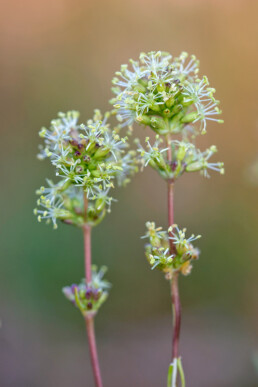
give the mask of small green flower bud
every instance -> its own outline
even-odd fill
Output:
[[[141,93],[145,93],[146,91],[146,87],[140,83],[138,81],[138,84],[134,87],[134,91],[135,90]]]
[[[152,117],[150,121],[150,126],[155,129],[161,129],[161,130],[165,128],[166,125],[164,120],[162,119],[164,118],[158,117]]]
[[[163,93],[161,92],[165,91],[165,87],[163,83],[159,83],[157,86],[157,91]]]
[[[214,153],[217,152],[217,147],[214,145],[213,145],[210,147],[210,151]]]
[[[173,96],[171,96],[165,103],[165,105],[169,108],[171,108],[174,104],[175,100]]]
[[[155,262],[155,260],[153,256],[153,255],[150,254],[149,257],[149,261],[152,266]]]
[[[151,110],[153,110],[155,112],[160,112],[161,110],[161,105],[159,104],[154,103],[150,105]]]
[[[140,124],[149,125],[150,125],[150,121],[151,121],[150,117],[146,115],[140,115],[142,116],[137,116],[136,118],[136,122],[137,120]]]
[[[201,170],[203,167],[203,163],[199,161],[195,161],[197,162],[194,162],[186,166],[186,171],[189,172],[193,172]]]
[[[143,77],[139,79],[138,82],[140,84],[146,88],[147,88],[148,84],[148,79],[144,77]]]
[[[196,112],[192,112],[184,116],[181,120],[181,122],[185,123],[189,123],[195,121],[195,120],[198,116],[198,113]]]
[[[181,146],[180,144],[179,150],[178,148],[177,154],[176,156],[178,160],[182,161],[184,158],[186,154],[186,150],[187,150],[186,146],[182,144]]]
[[[44,138],[47,132],[47,129],[44,127],[43,126],[39,133],[39,136],[42,138]]]
[[[187,107],[193,104],[194,102],[194,101],[188,98],[183,98],[181,102],[181,104],[185,107]]]
[[[96,200],[95,205],[96,210],[99,211],[99,212],[104,210],[105,206],[105,201],[101,198],[100,198]]]
[[[97,159],[105,157],[110,151],[110,148],[106,147],[106,148],[105,148],[102,147],[98,148],[94,155],[94,158]]]

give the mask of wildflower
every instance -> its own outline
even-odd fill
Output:
[[[88,120],[86,124],[78,124],[79,113],[74,111],[66,113],[59,113],[58,118],[51,121],[50,129],[42,128],[39,136],[44,139],[45,147],[41,147],[40,158],[48,157],[56,171],[56,176],[61,179],[56,183],[48,180],[49,188],[41,187],[37,192],[40,196],[38,203],[43,209],[35,210],[39,220],[46,219],[52,219],[55,229],[57,225],[57,219],[79,226],[83,224],[82,216],[84,199],[82,194],[85,192],[88,202],[87,219],[83,219],[93,226],[100,222],[110,208],[113,199],[109,194],[110,188],[114,187],[116,178],[119,185],[129,181],[129,177],[137,171],[137,161],[134,152],[128,150],[128,138],[120,136],[119,127],[112,129],[108,121],[110,113],[101,114],[100,110],[95,110],[93,118]]]
[[[186,228],[180,230],[176,224],[171,226],[168,230],[168,233],[172,235],[168,237],[170,238],[169,239],[173,240],[173,244],[175,245],[176,250],[179,255],[188,254],[192,249],[192,242],[202,237],[199,235],[195,236],[193,233],[189,238],[186,238]]]
[[[45,219],[49,223],[52,219],[53,226],[55,230],[57,227],[57,219],[64,220],[70,219],[72,217],[72,213],[66,209],[65,209],[63,205],[64,203],[60,200],[58,200],[54,203],[49,202],[47,199],[40,198],[38,203],[44,209],[34,209],[34,214],[37,215],[38,221],[40,222]]]
[[[224,165],[222,162],[212,163],[208,161],[218,149],[213,145],[203,152],[196,148],[194,144],[188,142],[175,140],[171,140],[168,147],[163,147],[160,145],[164,142],[159,135],[156,135],[156,139],[153,145],[150,144],[149,137],[147,137],[145,141],[147,150],[142,146],[138,140],[136,141],[138,145],[138,153],[139,151],[142,166],[150,165],[154,169],[164,178],[174,180],[178,178],[185,172],[194,172],[199,171],[205,177],[209,177],[208,169],[224,174]],[[171,149],[172,159],[170,162],[167,158],[167,152],[170,146]]]
[[[80,310],[84,317],[91,315],[91,316],[95,315],[100,307],[108,297],[108,290],[111,285],[105,280],[102,279],[106,271],[106,267],[102,267],[98,273],[97,268],[98,267],[94,266],[92,268],[92,280],[89,284],[83,279],[80,284],[72,284],[71,286],[67,286],[63,288],[63,293],[68,300],[70,301]]]
[[[200,238],[200,235],[196,236],[192,235],[188,238],[186,238],[186,229],[180,230],[177,225],[171,226],[167,231],[163,231],[161,227],[156,228],[155,223],[153,222],[146,222],[147,232],[143,238],[148,238],[150,242],[146,244],[145,249],[146,257],[150,264],[152,269],[157,268],[164,272],[166,274],[166,278],[170,279],[174,271],[181,271],[185,275],[189,274],[192,267],[191,262],[199,257],[199,250],[192,245],[192,242]],[[169,240],[171,239],[175,248],[175,253],[170,254]]]
[[[132,67],[130,71],[127,65],[122,65],[121,69],[113,80],[115,86],[112,90],[116,96],[111,101],[117,112],[117,117],[125,125],[131,125],[135,121],[145,125],[149,125],[153,129],[159,134],[182,133],[189,124],[195,128],[194,132],[206,133],[206,122],[209,120],[215,121],[219,123],[223,121],[215,117],[222,113],[218,107],[219,101],[214,98],[215,89],[209,87],[209,83],[207,77],[199,78],[199,62],[194,55],[190,56],[184,52],[178,57],[173,59],[171,55],[167,53],[158,51],[158,52],[141,53],[139,61],[131,61]]]

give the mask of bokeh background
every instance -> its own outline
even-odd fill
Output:
[[[35,190],[53,173],[49,163],[37,161],[38,129],[47,125],[57,112],[72,109],[80,110],[82,122],[91,117],[94,108],[109,109],[111,79],[115,71],[131,57],[136,59],[141,51],[164,50],[177,55],[183,50],[197,55],[201,61],[201,73],[207,74],[223,109],[224,125],[210,124],[207,135],[200,139],[200,146],[216,144],[219,150],[218,159],[225,161],[226,176],[214,174],[210,180],[192,174],[183,177],[176,185],[176,222],[203,237],[198,243],[202,252],[200,261],[196,263],[191,276],[180,280],[183,315],[181,350],[189,387],[253,387],[258,385],[258,378],[255,363],[257,356],[257,268],[257,182],[247,174],[258,150],[257,108],[257,22],[258,2],[246,0],[211,1],[201,0],[166,0],[94,1],[72,0],[18,1],[10,0],[1,4],[0,20],[1,70],[0,118],[1,122],[1,194],[0,347],[0,385],[4,387],[50,387],[93,386],[84,326],[81,316],[64,298],[61,292],[62,286],[78,281],[83,275],[83,255],[82,236],[78,230],[62,225],[54,232],[51,227],[38,223],[32,213],[35,203]],[[154,171],[146,169],[143,173],[139,173],[127,188],[115,191],[118,202],[113,205],[112,212],[93,233],[93,255],[95,263],[109,265],[108,277],[113,286],[109,299],[102,308],[96,320],[101,366],[106,387],[150,387],[165,386],[171,343],[171,315],[168,285],[159,272],[151,272],[144,258],[143,242],[139,237],[145,233],[145,220],[153,220],[166,227],[166,187]],[[134,127],[137,134],[146,135],[141,127]]]

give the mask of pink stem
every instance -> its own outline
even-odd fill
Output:
[[[95,336],[94,322],[94,318],[93,316],[89,316],[85,318],[86,322],[86,326],[89,345],[91,358],[91,362],[94,376],[95,382],[96,387],[103,387],[100,369],[97,350]]]
[[[174,358],[178,358],[179,338],[180,334],[181,320],[181,308],[179,292],[178,283],[178,272],[174,272],[171,281],[171,292],[173,312],[174,317],[173,320],[174,321],[173,328],[172,353],[172,362]],[[174,223],[174,182],[171,178],[168,182],[168,222],[170,228]],[[167,153],[168,161],[171,165],[172,161],[172,153],[170,144],[170,140],[168,137],[168,149]],[[172,239],[169,239],[170,247],[170,253],[171,255],[175,254],[175,246]]]
[[[84,238],[84,250],[85,268],[85,272],[86,282],[89,283],[90,283],[92,279],[91,270],[91,227],[87,224],[85,224],[83,228]]]
[[[96,344],[94,324],[94,315],[89,315],[85,317],[86,323],[86,327],[89,345],[92,366],[95,382],[96,387],[103,387],[100,369],[97,350]],[[84,240],[84,253],[85,269],[85,273],[86,283],[88,284],[92,281],[91,264],[91,227],[86,223],[87,217],[88,201],[85,193],[84,195],[85,224],[83,228]]]

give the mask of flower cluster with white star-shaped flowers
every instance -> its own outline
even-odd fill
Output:
[[[207,121],[224,122],[217,117],[221,112],[219,108],[219,101],[214,98],[215,89],[209,86],[209,82],[206,76],[199,77],[199,62],[194,55],[190,56],[183,51],[179,57],[174,58],[169,53],[157,51],[158,52],[141,53],[138,61],[130,60],[131,67],[123,64],[113,80],[115,97],[111,101],[117,111],[117,118],[126,125],[131,125],[135,121],[141,124],[150,126],[156,133],[164,135],[171,133],[180,133],[185,130],[186,126],[190,125],[195,135],[197,132],[206,133]]]
[[[50,129],[42,128],[39,134],[44,140],[44,146],[40,146],[40,152],[38,156],[41,159],[49,158],[55,169],[55,174],[59,180],[55,183],[51,180],[47,180],[47,186],[42,186],[37,192],[39,198],[37,202],[38,206],[34,211],[40,221],[45,219],[48,223],[52,221],[55,229],[58,219],[66,223],[81,226],[85,223],[96,226],[110,209],[111,204],[114,199],[110,195],[110,190],[114,187],[116,182],[120,185],[126,184],[137,169],[136,153],[128,149],[128,139],[120,135],[121,125],[112,129],[108,121],[111,113],[101,114],[100,110],[95,110],[94,117],[83,124],[78,124],[79,114],[76,110],[65,113],[59,113],[58,118],[51,121]],[[87,212],[86,216],[84,209],[85,200],[87,200]]]
[[[197,135],[206,133],[207,121],[224,122],[217,117],[221,112],[219,108],[219,101],[214,98],[215,89],[210,87],[206,76],[199,77],[199,62],[194,55],[190,56],[184,52],[178,57],[173,58],[169,53],[159,52],[142,53],[138,61],[131,60],[131,66],[123,65],[113,80],[115,97],[111,101],[116,111],[117,117],[123,125],[131,125],[135,122],[148,126],[156,133],[155,143],[151,145],[149,137],[146,138],[146,146],[142,146],[137,138],[139,155],[142,166],[149,165],[160,173],[163,178],[173,180],[179,177],[185,172],[192,172],[199,171],[204,177],[209,177],[208,171],[214,170],[224,175],[224,162],[211,162],[210,157],[218,151],[214,145],[202,152],[193,142]],[[167,161],[167,153],[169,149],[173,160]],[[172,135],[177,135],[178,139],[172,139]]]
[[[192,266],[192,262],[199,258],[199,250],[193,246],[192,242],[200,238],[200,235],[197,236],[193,235],[187,238],[186,235],[186,228],[180,230],[177,225],[172,225],[166,232],[160,227],[156,227],[155,222],[146,222],[147,231],[146,234],[143,238],[147,238],[148,242],[145,246],[145,253],[148,261],[152,269],[157,268],[165,273],[167,279],[171,279],[175,271],[180,272],[185,275],[187,275],[191,272]],[[174,247],[173,252],[171,255],[170,240],[172,241]]]

